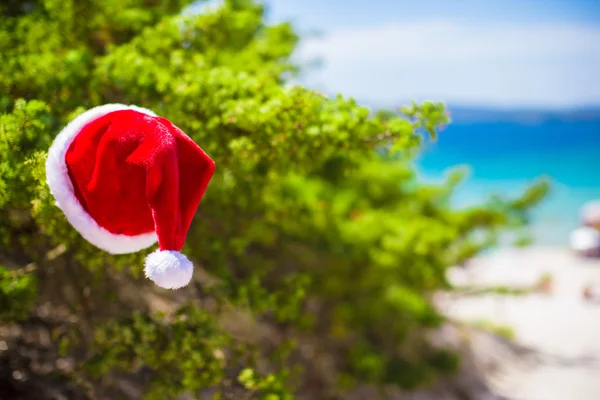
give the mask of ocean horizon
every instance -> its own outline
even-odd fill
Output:
[[[536,245],[567,246],[570,232],[579,225],[579,210],[587,201],[600,199],[600,107],[560,112],[528,110],[504,111],[468,109],[455,109],[449,107],[453,122],[440,133],[437,141],[424,143],[422,152],[416,162],[417,171],[422,179],[432,182],[441,180],[450,168],[466,165],[471,173],[459,186],[452,201],[455,207],[464,207],[482,202],[494,194],[505,196],[516,196],[538,178],[544,177],[550,180],[551,190],[547,198],[533,210],[530,231]]]

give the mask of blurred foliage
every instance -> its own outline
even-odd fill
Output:
[[[11,271],[0,265],[0,322],[6,322],[8,323],[21,320],[27,317],[33,307],[37,295],[36,279],[34,275],[25,270]]]
[[[495,334],[509,341],[514,341],[516,338],[516,334],[514,330],[511,326],[502,324],[498,324],[486,319],[479,319],[471,322],[470,325],[475,328],[490,332]]]
[[[454,295],[465,296],[478,296],[492,294],[490,295],[507,296],[522,296],[534,293],[538,290],[539,284],[537,283],[529,286],[518,287],[501,285],[497,286],[472,287],[468,286],[464,287],[453,287],[452,291]]]
[[[32,306],[51,310],[38,324],[52,318],[52,341],[63,354],[81,365],[72,372],[73,383],[103,398],[124,374],[142,385],[147,399],[172,399],[183,393],[220,398],[279,400],[295,398],[337,398],[357,385],[415,387],[457,369],[457,355],[430,346],[423,333],[444,321],[432,305],[431,293],[448,286],[444,271],[496,243],[499,234],[507,230],[522,231],[530,208],[544,197],[548,185],[540,181],[518,199],[492,199],[482,206],[459,210],[449,207],[452,194],[465,175],[460,168],[449,173],[446,184],[432,185],[419,182],[411,163],[424,138],[433,138],[449,122],[443,104],[428,102],[376,114],[343,96],[333,98],[286,83],[298,70],[289,60],[298,40],[290,24],[265,25],[264,7],[251,0],[229,0],[198,13],[182,12],[190,0],[26,0],[0,3],[0,258],[0,298],[2,322],[14,325],[25,324]],[[44,161],[48,146],[63,125],[85,109],[109,102],[138,104],[170,119],[200,144],[217,163],[217,172],[193,222],[184,251],[197,264],[196,282],[178,293],[158,290],[141,277],[144,253],[112,257],[82,240],[55,206],[45,182]]]

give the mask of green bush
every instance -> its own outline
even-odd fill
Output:
[[[0,263],[1,323],[28,329],[34,324],[49,331],[56,356],[75,362],[75,368],[55,376],[90,398],[114,398],[119,379],[129,379],[143,389],[147,399],[173,399],[182,392],[217,398],[253,399],[332,398],[358,385],[416,387],[457,369],[457,356],[427,344],[424,333],[444,322],[429,300],[434,291],[447,287],[445,269],[493,245],[500,232],[521,229],[531,206],[544,198],[546,183],[536,184],[520,199],[494,199],[483,205],[457,211],[448,205],[455,187],[464,177],[460,170],[452,171],[444,185],[425,185],[417,180],[411,163],[425,135],[435,137],[438,128],[449,122],[442,104],[429,102],[375,115],[349,98],[332,98],[285,83],[298,69],[289,60],[298,40],[290,24],[265,25],[264,7],[250,0],[229,0],[198,15],[181,12],[190,0],[27,0],[3,2],[0,6]],[[144,253],[111,257],[82,240],[55,206],[45,182],[44,161],[48,146],[63,125],[85,109],[111,101],[148,107],[181,127],[216,161],[217,171],[191,227],[184,252],[196,263],[195,282],[177,293],[159,290],[141,276]],[[0,357],[0,370],[11,364],[20,353],[11,351],[9,358]],[[30,382],[41,378],[34,368],[23,367]]]

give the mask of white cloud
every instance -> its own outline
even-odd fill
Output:
[[[319,56],[324,60],[324,68],[310,72],[304,80],[307,84],[329,92],[337,92],[373,101],[389,102],[428,98],[454,102],[491,105],[570,106],[591,103],[600,104],[600,27],[586,27],[574,25],[513,25],[494,23],[486,25],[446,20],[431,20],[380,27],[334,31],[324,37],[304,40],[296,56],[303,61]]]

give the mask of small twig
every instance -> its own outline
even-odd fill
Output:
[[[21,277],[33,272],[37,270],[37,265],[34,263],[29,263],[31,264],[27,264],[25,267],[18,269],[12,270],[8,270],[7,274],[13,278]]]
[[[363,139],[365,140],[365,141],[370,143],[374,142],[378,142],[383,141],[389,139],[391,139],[393,136],[392,132],[388,130],[388,131],[385,132],[377,135],[373,137]]]
[[[51,250],[46,254],[46,258],[49,262],[54,260],[66,252],[67,248],[66,244],[61,244]]]

